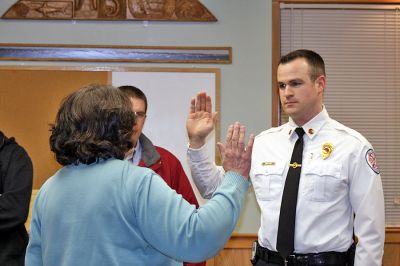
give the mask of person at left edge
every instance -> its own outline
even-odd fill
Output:
[[[0,130],[0,266],[23,266],[26,248],[28,243],[28,234],[24,224],[28,216],[32,188],[33,168],[31,160],[25,149],[18,144],[14,138],[7,138]]]
[[[167,184],[179,194],[181,194],[184,199],[198,208],[199,206],[195,194],[180,162],[171,152],[161,147],[153,145],[150,139],[145,136],[142,131],[144,127],[148,105],[147,97],[144,92],[135,86],[126,85],[117,87],[126,94],[132,103],[132,109],[136,115],[136,119],[131,140],[132,140],[133,148],[127,152],[126,159],[136,165],[149,168],[156,172]],[[184,262],[183,266],[205,266],[206,262],[192,263]]]

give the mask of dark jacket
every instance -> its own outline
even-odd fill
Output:
[[[32,189],[33,169],[31,160],[25,150],[15,142],[14,138],[7,138],[0,130],[0,265],[15,266],[24,265],[25,252],[28,241],[28,235],[24,224],[28,216],[30,200]]]

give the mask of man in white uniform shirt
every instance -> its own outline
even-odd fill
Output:
[[[377,165],[374,151],[370,143],[359,133],[330,118],[323,104],[323,94],[326,84],[326,76],[324,62],[320,55],[310,50],[296,50],[282,57],[277,70],[278,87],[282,106],[289,118],[289,122],[281,126],[267,130],[257,136],[254,143],[250,176],[261,212],[261,226],[258,232],[257,252],[251,263],[255,265],[339,265],[374,266],[382,264],[385,231],[384,212],[384,200],[381,179]],[[194,181],[203,197],[209,198],[221,182],[224,170],[208,159],[204,148],[205,138],[213,130],[216,116],[211,110],[211,98],[204,93],[199,93],[196,99],[192,99],[190,112],[187,122],[189,141],[188,156]],[[277,247],[279,220],[287,214],[287,209],[281,207],[286,178],[290,167],[301,167],[300,179],[295,207],[293,246],[289,256],[285,256]],[[302,159],[297,166],[290,162],[292,151],[298,138],[295,130],[298,126],[304,129]]]

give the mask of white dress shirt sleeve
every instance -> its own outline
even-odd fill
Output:
[[[203,198],[210,199],[217,188],[222,182],[225,171],[221,166],[216,166],[214,162],[209,159],[206,151],[205,146],[198,149],[193,149],[188,146],[187,155],[192,177],[194,182]]]
[[[381,178],[377,166],[376,168],[368,162],[368,151],[373,151],[371,147],[365,146],[359,155],[354,158],[354,171],[350,180],[350,201],[355,213],[354,228],[354,232],[358,239],[358,243],[356,249],[355,262],[354,266],[381,266],[383,253],[385,233],[385,224],[384,199]]]

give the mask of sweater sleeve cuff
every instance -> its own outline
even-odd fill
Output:
[[[250,185],[250,183],[248,180],[238,173],[233,171],[229,171],[225,173],[225,176],[224,181],[235,185],[237,188],[243,192],[246,192],[248,189]]]

